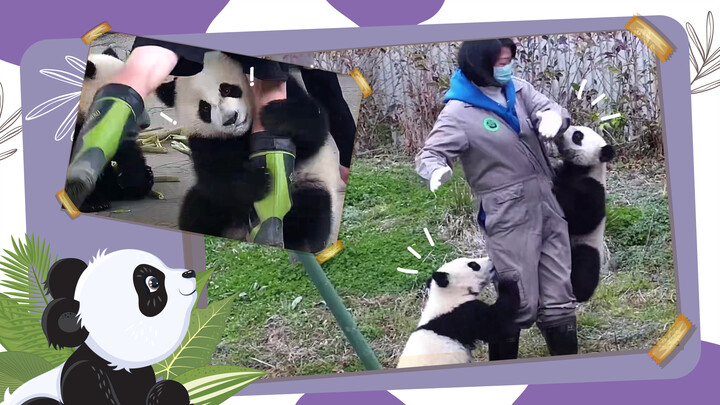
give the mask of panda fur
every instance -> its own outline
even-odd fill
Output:
[[[579,126],[571,126],[555,141],[562,160],[560,167],[556,171],[556,176],[554,180],[554,193],[565,214],[568,224],[572,253],[571,279],[574,294],[578,302],[585,302],[591,298],[599,282],[600,270],[604,257],[604,233],[606,217],[606,177],[607,163],[615,157],[615,149],[591,128]]]
[[[177,349],[186,335],[190,320],[190,315],[197,298],[195,273],[191,270],[167,268],[156,256],[138,250],[122,250],[106,254],[100,253],[87,265],[80,259],[62,259],[53,264],[49,271],[45,285],[53,299],[43,312],[42,326],[49,343],[56,348],[77,347],[65,363],[25,383],[11,394],[6,390],[4,404],[11,405],[90,404],[189,404],[188,393],[180,383],[168,380],[157,383],[152,365],[165,359]]]
[[[255,218],[253,204],[269,192],[270,180],[267,172],[251,168],[249,159],[252,122],[254,107],[251,88],[240,63],[221,52],[208,52],[205,56],[203,70],[195,76],[179,77],[161,86],[157,91],[158,97],[163,103],[176,109],[179,123],[189,130],[189,142],[197,180],[184,199],[179,220],[180,229],[193,232],[242,240],[247,239]],[[336,223],[336,209],[339,189],[343,183],[340,177],[337,149],[329,132],[326,113],[305,91],[293,76],[287,81],[287,100],[274,101],[265,106],[260,115],[262,123],[266,130],[291,137],[296,147],[296,157],[291,194],[292,208],[284,219],[285,248],[309,252],[319,252],[328,246],[331,233]]]
[[[428,281],[428,298],[423,310],[417,327],[410,337],[399,359],[397,367],[402,368],[467,363],[472,360],[471,352],[478,341],[493,342],[515,334],[519,329],[513,322],[513,315],[520,306],[520,299],[517,283],[511,282],[507,283],[503,282],[498,285],[498,298],[494,304],[488,305],[477,299],[479,294],[495,277],[494,266],[489,258],[472,259],[468,258],[459,258],[439,268]]]
[[[152,169],[148,166],[140,148],[135,141],[135,136],[130,139],[123,140],[111,162],[107,164],[96,184],[94,191],[90,194],[78,209],[83,212],[96,212],[108,209],[111,201],[135,199],[141,199],[149,194],[154,184],[154,177]],[[124,67],[124,63],[110,47],[100,54],[93,54],[88,57],[79,104],[73,140],[75,142],[87,117],[95,95],[98,90],[105,85]],[[138,126],[137,131],[148,126],[150,122],[143,122]]]

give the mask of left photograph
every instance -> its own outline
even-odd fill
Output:
[[[295,57],[294,64],[117,33],[107,33],[90,44],[64,190],[76,209],[83,213],[316,254],[336,242],[355,137],[362,93],[351,76],[313,68],[313,55]]]

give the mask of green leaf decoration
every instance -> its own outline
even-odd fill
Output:
[[[0,395],[4,396],[5,392],[9,388],[11,393],[21,385],[33,378],[50,370],[55,367],[43,359],[30,353],[16,352],[9,351],[7,352],[0,352]]]
[[[226,299],[210,304],[207,308],[193,310],[187,334],[178,348],[171,356],[153,366],[157,378],[171,379],[191,369],[209,364],[212,356],[221,338],[225,327],[225,323],[231,311],[231,304],[237,295],[234,295]]]
[[[249,384],[267,374],[266,372],[240,367],[219,365],[221,366],[207,366],[196,368],[184,373],[173,380],[182,383],[188,391],[190,398],[190,402],[195,405],[219,405]]]
[[[67,348],[59,350],[50,347],[42,329],[41,322],[37,318],[36,314],[28,312],[26,308],[4,294],[0,294],[0,344],[8,351],[24,352],[41,357],[51,365],[56,366],[60,364],[66,360],[73,351]]]
[[[40,240],[26,235],[26,244],[11,238],[14,251],[4,250],[7,256],[2,256],[3,261],[0,261],[0,270],[8,276],[9,280],[3,280],[0,284],[10,290],[6,294],[20,303],[28,305],[28,312],[36,314],[38,320],[41,319],[43,311],[52,298],[47,294],[43,285],[46,279],[50,266],[57,258],[53,261],[44,240],[40,246]]]
[[[196,290],[199,298],[200,294],[201,294],[214,270],[215,269],[208,269],[201,272],[196,273]],[[200,300],[196,300],[193,309],[197,308],[198,302]]]
[[[6,274],[8,279],[0,282],[0,284],[10,290],[7,294],[0,294],[0,343],[9,351],[20,351],[30,353],[41,357],[54,366],[61,364],[72,353],[71,349],[56,350],[49,347],[47,340],[42,330],[41,319],[45,307],[51,299],[47,294],[43,285],[52,262],[48,246],[34,238],[25,235],[25,243],[11,238],[14,251],[5,250],[6,255],[0,261],[0,271]]]

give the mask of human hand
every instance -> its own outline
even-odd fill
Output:
[[[540,120],[538,127],[538,131],[540,135],[546,138],[553,138],[557,135],[561,128],[563,120],[561,115],[553,110],[548,110],[536,113],[536,117]]]
[[[435,192],[441,185],[449,180],[452,174],[452,169],[446,166],[435,170],[431,175],[429,186],[431,191]]]

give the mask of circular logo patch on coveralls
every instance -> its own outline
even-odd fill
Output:
[[[484,120],[483,124],[485,128],[486,129],[490,131],[495,132],[500,128],[500,125],[498,121],[493,118],[488,117]]]

